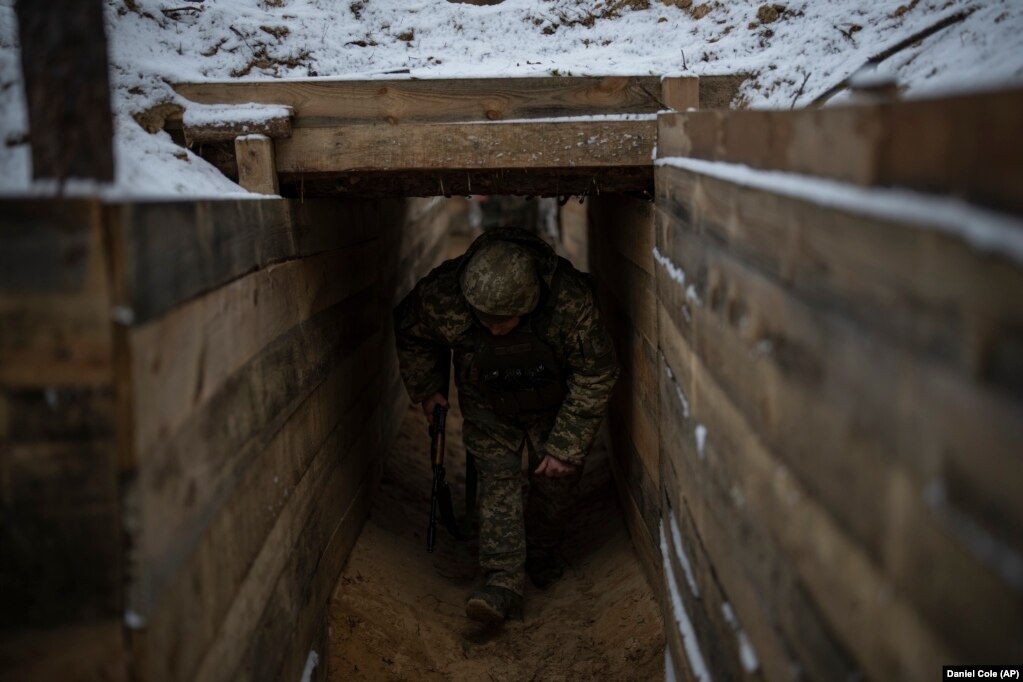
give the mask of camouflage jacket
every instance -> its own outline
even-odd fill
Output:
[[[543,318],[546,323],[542,338],[552,349],[567,380],[567,394],[556,413],[544,451],[563,461],[579,465],[591,447],[618,373],[613,344],[600,316],[589,279],[560,257],[542,240],[520,229],[502,228],[486,232],[475,240],[463,256],[444,262],[424,277],[394,311],[398,358],[404,383],[413,402],[420,402],[441,389],[444,382],[436,360],[444,348],[452,348],[461,408],[466,419],[488,427],[495,437],[513,450],[521,445],[521,426],[512,418],[499,416],[490,410],[480,392],[466,378],[481,327],[461,293],[459,274],[462,268],[477,248],[492,240],[510,240],[526,248],[534,258],[544,286],[544,295],[530,317]],[[549,295],[552,279],[557,268],[561,267],[555,300]]]

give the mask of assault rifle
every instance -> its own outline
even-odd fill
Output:
[[[464,539],[455,518],[450,487],[445,479],[444,459],[445,455],[445,427],[447,408],[437,404],[434,408],[432,423],[429,428],[431,443],[430,453],[433,477],[431,491],[431,502],[427,532],[427,552],[433,552],[436,540],[436,520],[438,509],[444,524],[456,539]],[[440,364],[445,378],[441,393],[447,400],[448,392],[448,379],[450,371],[450,351],[444,351]]]

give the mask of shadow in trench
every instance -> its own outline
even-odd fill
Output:
[[[429,442],[425,421],[417,407],[410,407],[391,453],[369,519],[351,555],[329,606],[330,644],[328,667],[330,680],[370,679],[393,680],[663,680],[663,632],[656,602],[635,555],[614,496],[607,454],[599,443],[589,457],[578,506],[562,548],[568,567],[564,578],[543,593],[527,585],[523,622],[510,622],[499,630],[486,630],[466,618],[463,605],[467,595],[479,582],[475,542],[456,542],[441,525],[434,554],[425,552],[425,538],[431,477],[428,458]],[[461,417],[455,400],[448,421],[448,480],[452,482],[457,512],[464,501],[464,451],[461,440]]]

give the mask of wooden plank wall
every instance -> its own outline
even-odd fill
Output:
[[[1023,506],[1018,491],[1023,475],[1023,263],[1009,252],[975,246],[956,233],[919,217],[898,219],[758,186],[691,164],[659,165],[655,211],[656,373],[659,389],[660,474],[665,554],[693,637],[668,638],[679,676],[692,679],[701,662],[715,679],[938,679],[943,664],[1020,659],[1023,654]],[[926,190],[987,198],[1010,195],[966,178],[955,168],[945,178],[935,169]],[[825,136],[781,158],[803,171],[824,158],[839,164],[844,140]],[[788,112],[762,112],[744,117],[743,140],[769,140]],[[661,127],[695,130],[709,115],[663,115]],[[948,138],[918,133],[915,138],[932,158],[944,158]],[[837,129],[850,112],[813,112],[818,130]],[[925,105],[912,102],[905,111],[886,109],[890,122],[923,115]],[[999,148],[973,149],[978,166],[989,153],[995,167],[1008,162]],[[970,117],[953,107],[971,127],[1002,116],[1001,109]],[[708,155],[738,161],[743,147],[737,143]],[[878,137],[890,139],[893,125],[879,119]],[[1006,177],[1020,177],[1018,157]],[[667,144],[663,155],[686,155]]]
[[[5,202],[0,210],[0,634],[0,678],[21,680],[118,679],[124,678],[122,618],[119,468],[115,449],[113,343],[107,254],[104,247],[103,208],[97,201],[45,201]]]
[[[116,641],[116,646],[89,648],[97,665],[71,667],[61,679],[90,678],[106,664],[139,680],[299,679],[309,653],[322,640],[325,605],[366,514],[389,442],[397,430],[407,399],[398,377],[389,310],[418,277],[442,258],[446,219],[441,201],[243,201],[95,206],[86,225],[57,224],[52,271],[33,272],[16,259],[5,259],[2,277],[18,296],[0,299],[3,319],[18,322],[19,337],[2,336],[4,443],[3,455],[4,507],[22,514],[5,518],[5,538],[29,531],[36,513],[66,546],[26,554],[83,591],[82,622]],[[4,227],[3,240],[21,248],[21,257],[38,256],[40,239],[31,237],[44,221],[29,207],[20,223]],[[42,416],[64,409],[68,426],[55,427]],[[17,574],[9,579],[51,589],[50,583]],[[66,608],[39,626],[69,623]],[[31,669],[22,679],[55,677]],[[26,367],[40,368],[47,376],[34,380]],[[35,636],[9,640],[13,644],[44,641]],[[74,388],[63,388],[63,361]],[[41,293],[26,298],[36,280]],[[5,598],[23,598],[5,588]],[[67,265],[80,265],[72,278]],[[123,646],[130,656],[114,655]]]
[[[657,368],[656,308],[653,250],[653,205],[645,201],[620,196],[602,195],[587,198],[589,265],[596,280],[605,318],[616,345],[621,372],[609,409],[608,422],[613,464],[625,515],[653,584],[660,584],[660,563],[656,553],[659,511],[659,452],[657,436],[658,409],[656,372]]]

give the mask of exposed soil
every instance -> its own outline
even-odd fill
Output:
[[[663,636],[660,616],[627,534],[613,493],[606,453],[598,446],[590,456],[574,523],[570,527],[562,550],[569,566],[563,579],[544,592],[527,585],[524,619],[490,631],[465,618],[464,605],[468,593],[481,583],[473,542],[457,542],[441,527],[435,553],[424,550],[430,480],[426,423],[417,408],[409,408],[400,436],[390,454],[370,517],[350,557],[329,607],[330,645],[328,666],[329,680],[648,680],[663,679]],[[461,419],[456,404],[448,419],[448,480],[453,483],[456,511],[460,511],[464,487],[464,452],[461,441]]]

